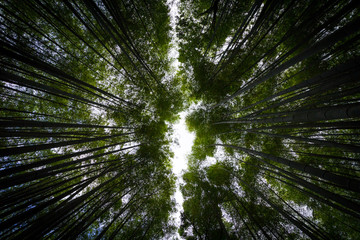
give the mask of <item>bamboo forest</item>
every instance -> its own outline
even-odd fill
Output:
[[[360,0],[114,0],[1,0],[0,9],[0,239],[121,239],[225,240],[244,239],[360,239]],[[174,172],[174,125],[180,120],[180,113],[186,113],[186,127],[194,136],[193,146],[184,159],[187,168],[178,177]],[[178,187],[184,201],[179,203],[174,197]]]

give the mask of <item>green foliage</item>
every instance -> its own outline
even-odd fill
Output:
[[[335,2],[327,1],[323,2],[311,1],[305,3],[261,1],[242,2],[226,1],[184,1],[180,5],[180,17],[177,28],[179,38],[181,68],[180,73],[183,80],[183,90],[196,105],[187,117],[187,124],[190,131],[195,132],[196,136],[188,164],[190,169],[183,176],[185,184],[181,189],[185,198],[181,234],[189,239],[226,239],[235,236],[239,239],[330,239],[359,239],[359,169],[358,162],[359,154],[358,113],[351,114],[352,108],[358,109],[359,89],[358,73],[359,45],[358,10],[354,2],[341,1]],[[219,238],[215,232],[209,233],[215,224],[211,221],[216,213],[208,216],[210,204],[215,209],[219,208],[227,217],[221,220],[229,235]],[[351,182],[355,185],[351,188],[343,182]],[[211,157],[215,157],[216,164],[211,164]]]
[[[46,0],[8,0],[0,4],[1,25],[0,40],[0,149],[1,239],[170,239],[176,230],[172,215],[175,211],[174,195],[176,183],[171,164],[174,153],[170,150],[172,126],[179,117],[178,113],[190,107],[186,120],[187,128],[196,135],[180,189],[184,197],[179,234],[186,239],[358,239],[360,230],[359,107],[359,32],[359,10],[357,1],[255,1],[183,0],[178,3],[179,15],[176,25],[176,43],[172,42],[169,8],[165,1],[115,0],[64,1]],[[175,73],[171,66],[170,51],[173,46],[179,47],[180,69]]]
[[[227,169],[218,162],[218,163],[215,164],[210,166],[207,171],[207,176],[211,183],[221,186],[222,185],[229,186],[230,184],[230,170],[232,169]]]
[[[175,178],[171,171],[171,160],[170,140],[167,134],[170,130],[170,123],[175,121],[183,106],[183,99],[176,81],[165,74],[171,67],[167,56],[170,48],[170,25],[169,10],[164,1],[155,1],[150,4],[142,1],[62,1],[8,1],[1,4],[1,87],[1,174],[0,178],[2,205],[0,212],[1,216],[0,238],[15,239],[38,239],[42,238],[57,239],[158,239],[172,234],[176,230],[171,215],[176,205],[171,197],[175,189]]]

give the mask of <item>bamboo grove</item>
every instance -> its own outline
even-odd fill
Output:
[[[174,113],[182,109],[182,100],[178,85],[168,74],[170,61],[167,56],[170,46],[170,32],[168,9],[164,1],[151,2],[141,1],[43,1],[39,0],[27,1],[1,1],[1,60],[1,118],[0,122],[1,146],[1,170],[0,239],[158,239],[175,231],[171,217],[175,204],[172,195],[175,189],[175,178],[171,171],[168,129],[168,123],[175,120]]]
[[[182,193],[185,199],[180,232],[185,239],[358,239],[360,235],[360,203],[359,146],[360,89],[359,40],[360,28],[359,1],[237,1],[227,0],[199,1],[183,0],[180,5],[180,16],[178,26],[181,68],[178,74],[182,79],[188,98],[198,104],[187,117],[187,124],[196,135],[193,151],[189,159],[189,167],[183,178]]]
[[[0,93],[1,97],[0,116],[0,239],[172,239],[177,230],[172,214],[176,211],[174,196],[176,178],[171,170],[171,133],[178,114],[193,103],[186,120],[188,127],[196,136],[181,188],[184,199],[179,235],[184,239],[358,239],[360,235],[360,102],[360,34],[359,1],[328,0],[324,1],[262,0],[180,0],[175,36],[171,32],[168,2],[164,1],[128,0],[5,0],[0,3]],[[176,38],[179,52],[180,69],[174,75],[169,54],[172,38]]]

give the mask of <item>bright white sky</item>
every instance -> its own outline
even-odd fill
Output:
[[[173,167],[173,171],[177,178],[176,187],[175,199],[177,204],[176,208],[175,219],[177,227],[179,227],[181,222],[180,217],[180,213],[182,210],[183,197],[182,196],[179,187],[181,183],[183,183],[181,176],[183,171],[187,168],[187,155],[190,154],[192,145],[193,145],[194,135],[188,131],[185,123],[185,119],[187,112],[180,112],[180,119],[177,123],[173,125],[174,132],[172,138],[173,136],[173,144],[171,145],[171,149],[174,153],[174,158],[172,162]],[[167,0],[167,4],[170,9],[170,24],[172,28],[172,33],[171,31],[172,39],[171,43],[172,47],[169,53],[169,56],[172,60],[172,64],[171,64],[173,72],[172,74],[175,74],[179,67],[179,63],[177,59],[179,54],[176,39],[175,29],[176,25],[176,18],[179,14],[178,9],[178,4],[179,0]],[[178,233],[176,233],[175,238],[181,239]]]
[[[182,171],[187,168],[187,154],[190,154],[193,143],[194,138],[195,138],[194,134],[189,132],[186,127],[185,121],[185,117],[188,112],[183,112],[179,114],[181,118],[173,127],[174,131],[173,136],[174,142],[171,147],[171,149],[174,153],[174,157],[172,165],[173,165],[173,171],[177,178],[175,198],[177,203],[177,211],[175,215],[176,223],[179,228],[180,225],[180,213],[182,209],[183,198],[179,189],[179,185],[183,182],[181,177]],[[180,238],[178,234],[177,233],[177,237]]]

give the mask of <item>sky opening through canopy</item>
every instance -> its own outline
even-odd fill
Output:
[[[182,182],[182,173],[187,167],[187,155],[190,154],[193,143],[195,136],[187,130],[185,120],[187,113],[186,111],[179,113],[180,117],[177,123],[173,125],[174,132],[173,133],[173,142],[170,149],[174,152],[174,156],[172,164],[174,173],[177,177],[175,197],[176,203],[176,211],[174,215],[177,227],[181,227],[180,226],[181,221],[180,216],[182,209],[183,198],[179,187]],[[172,66],[172,73],[174,76],[179,68],[179,63],[178,59],[177,59],[179,55],[175,28],[176,28],[176,18],[179,14],[178,9],[178,0],[168,0],[167,3],[169,7],[170,11],[170,24],[172,29],[171,34],[172,35],[171,46],[172,46],[169,53],[169,57],[172,61],[171,68]],[[182,239],[177,232],[175,238]]]
[[[180,119],[173,127],[174,131],[173,136],[173,143],[171,147],[174,153],[173,164],[172,162],[173,167],[173,171],[177,178],[176,189],[175,197],[177,205],[177,210],[174,217],[175,217],[176,223],[179,228],[180,224],[180,213],[182,209],[183,198],[179,188],[180,184],[183,182],[181,177],[182,173],[187,167],[187,155],[190,154],[193,143],[194,138],[194,134],[189,132],[186,127],[185,118],[188,112],[180,112]]]

